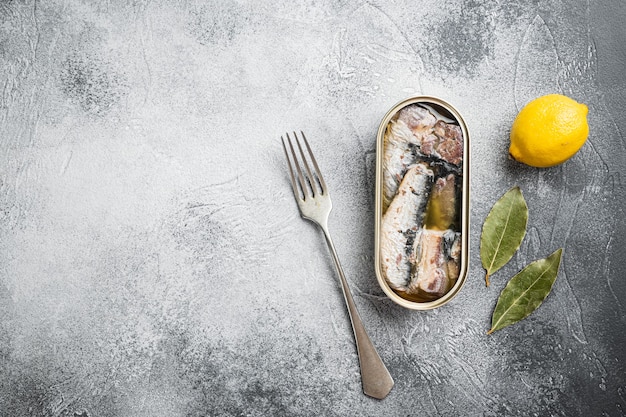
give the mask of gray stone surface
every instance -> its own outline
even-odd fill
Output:
[[[626,269],[625,184],[626,81],[626,5],[620,1],[359,1],[277,2],[234,1],[1,1],[0,10],[0,416],[244,416],[314,415],[623,416],[626,412]],[[471,253],[469,279],[460,294],[446,306],[429,312],[407,311],[387,300],[377,284],[373,268],[375,134],[380,120],[393,103],[415,94],[437,95],[453,103],[465,116],[472,134]],[[330,227],[364,322],[397,383],[389,398],[379,402],[362,395],[353,339],[332,263],[319,231],[299,218],[289,187],[279,136],[291,129],[304,129],[313,145],[335,201]],[[508,131],[517,112],[531,97],[561,91],[588,105],[591,135],[583,149],[564,165],[541,171],[507,160]],[[519,253],[485,288],[478,254],[481,225],[494,201],[513,185],[521,186],[530,207],[529,232]],[[528,262],[546,255],[563,246],[564,262],[553,292],[537,312],[523,322],[487,337],[491,311],[506,280]]]

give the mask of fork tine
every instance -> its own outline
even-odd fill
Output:
[[[301,190],[303,195],[303,199],[306,200],[309,196],[309,195],[299,162],[290,137],[287,132],[286,135],[294,162],[295,168],[296,166],[297,175],[300,185]],[[300,198],[299,193],[296,193],[296,197]]]
[[[294,194],[297,198],[299,197],[299,193],[297,187],[296,181],[293,170],[291,162],[285,143],[285,141],[281,135],[281,140],[286,159],[287,159],[290,177],[292,188]]]
[[[308,175],[309,184],[310,184],[313,197],[318,194],[318,190],[316,185],[316,181],[310,168],[308,163],[297,135],[295,131],[293,133],[303,161],[304,166]],[[311,154],[310,149],[309,150],[309,154]]]
[[[301,130],[300,132],[303,138],[307,149],[311,158],[311,160],[315,169],[317,178],[318,178],[321,189],[321,194],[324,194],[323,195],[327,193],[327,188],[324,180],[318,165],[304,133]]]

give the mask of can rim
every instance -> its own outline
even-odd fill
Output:
[[[469,130],[463,118],[456,108],[443,99],[433,96],[422,95],[407,98],[395,104],[384,116],[379,126],[377,136],[376,180],[375,223],[375,269],[378,282],[381,288],[392,301],[406,308],[416,310],[430,310],[441,306],[447,303],[456,296],[464,284],[468,275],[469,253],[469,196],[470,140]],[[458,122],[463,134],[463,167],[462,171],[463,177],[463,193],[461,205],[462,210],[461,217],[461,261],[459,275],[455,284],[446,294],[435,300],[427,302],[415,302],[403,298],[390,288],[381,272],[380,247],[380,232],[382,217],[382,167],[384,139],[384,133],[392,117],[400,110],[406,106],[420,102],[438,105],[450,112]]]

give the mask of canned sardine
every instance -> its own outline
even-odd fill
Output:
[[[377,136],[375,262],[377,278],[382,289],[395,302],[407,308],[422,310],[430,309],[443,305],[457,294],[466,279],[468,265],[469,195],[469,132],[463,119],[456,109],[441,99],[425,96],[418,96],[400,102],[387,113],[380,124]]]

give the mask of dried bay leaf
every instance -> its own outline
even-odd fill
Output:
[[[513,187],[508,191],[494,204],[483,225],[480,246],[480,253],[482,264],[486,271],[485,280],[489,287],[489,277],[508,262],[519,248],[526,233],[526,227],[528,219],[528,207],[519,187]]]
[[[563,249],[559,249],[546,258],[532,262],[510,280],[502,291],[498,300],[492,316],[492,326],[488,334],[520,321],[537,309],[550,292],[558,273]]]

